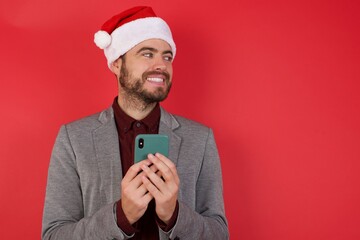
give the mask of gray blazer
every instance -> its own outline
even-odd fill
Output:
[[[115,209],[116,203],[121,197],[120,185],[122,177],[118,137],[112,107],[102,112],[68,124],[61,127],[54,146],[49,167],[42,227],[42,239],[62,239],[66,240],[75,239],[128,239],[129,237],[117,227]],[[175,226],[170,232],[164,232],[159,228],[160,239],[187,239],[191,240],[202,239],[228,239],[228,228],[224,210],[221,168],[212,130],[200,124],[181,117],[170,114],[161,108],[161,116],[159,133],[168,135],[170,142],[169,157],[176,165],[180,180],[179,199],[179,211]]]

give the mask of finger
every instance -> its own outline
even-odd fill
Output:
[[[148,167],[155,173],[159,172],[158,168],[153,164]]]
[[[162,177],[162,175],[161,171],[159,171],[157,167],[153,164],[150,166],[150,169],[160,177]]]
[[[154,164],[153,164],[149,166],[150,169],[160,177],[161,177],[161,173],[158,169]]]
[[[141,168],[141,170],[134,179],[130,180],[132,181],[128,183],[128,187],[131,189],[136,190],[140,188],[143,184],[141,178],[142,180],[142,176],[146,176],[146,174]],[[144,166],[146,166],[145,164]]]
[[[148,189],[146,187],[143,183],[142,181],[142,177],[146,176],[144,174],[140,179],[141,183],[139,187],[137,188],[136,192],[136,196],[138,196],[140,198],[144,196],[148,193]]]
[[[145,176],[143,176],[142,179],[142,181],[144,185],[147,189],[149,191],[149,195],[150,193],[155,199],[160,197],[161,195],[161,193],[157,187]]]
[[[123,179],[123,182],[127,183],[133,180],[139,173],[142,169],[141,170],[141,165],[145,164],[145,165],[149,166],[151,163],[152,162],[148,160],[144,160],[131,166],[125,175]]]
[[[162,192],[165,190],[165,184],[164,182],[157,174],[150,170],[150,168],[145,165],[142,165],[142,168],[144,172],[145,173],[147,178],[152,182],[152,184]],[[143,180],[143,177],[142,178]]]
[[[149,160],[158,168],[161,173],[161,175],[165,180],[166,181],[173,181],[177,182],[176,177],[171,169],[166,165],[164,161],[163,161],[157,157],[151,154],[149,154],[148,157]],[[175,173],[177,176],[176,170],[175,168]],[[174,164],[173,166],[175,166]]]
[[[153,198],[153,196],[150,191],[146,191],[148,192],[142,197],[142,202],[143,200],[145,204],[146,203],[147,206],[149,203]]]
[[[142,181],[142,177],[147,175],[143,172],[142,172],[134,178],[128,185],[124,185],[122,182],[122,189],[121,191],[122,197],[129,199],[131,199],[131,201],[136,202],[140,201],[142,202],[141,198],[145,196],[148,192],[148,190]]]
[[[180,181],[178,176],[176,167],[174,163],[169,159],[163,155],[159,153],[156,153],[155,156],[160,160],[164,162],[167,166],[168,167],[170,168],[171,172],[172,172],[177,184],[179,184]]]
[[[127,191],[138,191],[138,187],[139,189],[143,184],[141,178],[141,177],[145,175],[145,174],[141,168],[141,165],[137,165],[140,166],[140,170],[136,176],[129,182],[123,181],[122,184],[123,188],[127,188]],[[157,167],[148,160],[142,165],[148,166],[146,165],[151,164],[150,167],[151,171],[156,172],[154,173],[160,174],[160,171],[158,171]],[[145,191],[141,191],[135,196],[140,197],[141,197],[147,190]],[[138,195],[139,194],[141,195]]]
[[[161,177],[162,174],[161,173],[157,168],[155,165],[151,165],[150,168],[152,171],[160,177]]]
[[[175,167],[175,164],[168,158],[160,153],[156,153],[155,156],[165,163],[169,168],[171,168]]]

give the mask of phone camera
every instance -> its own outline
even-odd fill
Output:
[[[140,138],[138,144],[138,146],[141,150],[144,146],[144,139],[142,138]]]

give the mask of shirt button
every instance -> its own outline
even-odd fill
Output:
[[[136,125],[138,128],[142,125],[141,124],[140,122],[137,122]]]

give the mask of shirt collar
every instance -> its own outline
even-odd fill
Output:
[[[157,103],[153,110],[143,119],[139,121],[131,117],[124,112],[120,107],[118,103],[118,97],[116,97],[113,102],[112,107],[114,111],[114,114],[117,128],[119,133],[125,133],[132,129],[133,125],[137,122],[140,122],[145,125],[149,132],[152,133],[157,133],[159,128],[160,118],[160,108],[159,103]]]

